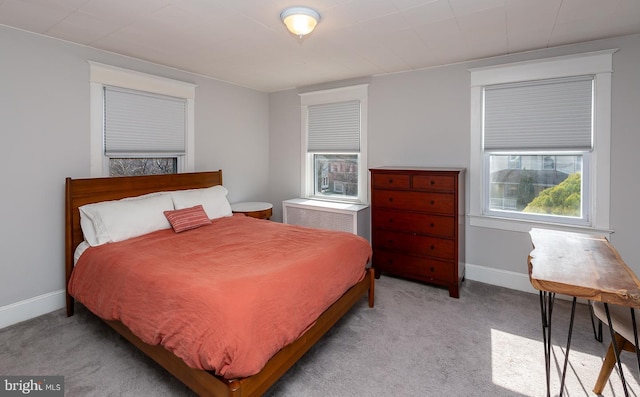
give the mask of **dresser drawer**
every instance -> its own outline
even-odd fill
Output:
[[[413,188],[417,190],[444,191],[453,192],[456,188],[456,180],[454,176],[448,175],[414,175],[413,177],[412,184]]]
[[[372,181],[373,187],[377,188],[404,189],[409,189],[410,185],[410,175],[406,174],[381,174],[372,174]]]
[[[455,205],[455,199],[454,194],[405,191],[381,190],[375,190],[372,195],[372,203],[374,207],[383,207],[400,209],[405,210],[421,211],[433,213],[454,215],[456,210]]]
[[[419,255],[425,255],[445,259],[455,259],[455,244],[454,240],[396,232],[376,229],[373,233],[373,246],[386,250]]]
[[[438,281],[448,283],[457,282],[454,278],[454,264],[451,262],[447,262],[434,259],[401,254],[392,253],[378,250],[374,250],[373,257],[373,266],[376,270],[410,278],[416,278],[427,282]]]
[[[442,216],[429,214],[398,211],[387,209],[375,209],[373,215],[375,227],[398,231],[404,231],[412,233],[430,234],[445,237],[455,238],[455,220],[453,216]]]

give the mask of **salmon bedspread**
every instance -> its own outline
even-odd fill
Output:
[[[213,220],[212,224],[180,233],[167,229],[119,242],[88,248],[80,257],[73,271],[69,284],[69,293],[95,314],[103,319],[120,321],[147,344],[164,346],[192,368],[211,370],[227,379],[256,375],[274,354],[303,334],[323,312],[352,286],[364,278],[366,265],[371,257],[371,246],[364,238],[348,233],[306,228],[242,216],[232,216]]]

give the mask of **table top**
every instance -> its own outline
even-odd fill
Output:
[[[272,208],[272,204],[265,202],[240,202],[236,203],[232,203],[231,208],[233,212],[245,212],[260,211],[267,210]]]
[[[541,291],[564,294],[581,298],[632,307],[640,308],[640,281],[634,273],[625,263],[617,251],[604,236],[595,236],[586,234],[546,230],[533,228],[529,233],[534,247],[528,258],[529,277],[533,287]]]

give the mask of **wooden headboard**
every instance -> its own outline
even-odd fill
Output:
[[[65,260],[66,284],[64,288],[68,288],[68,284],[74,264],[74,252],[76,248],[84,239],[80,225],[80,218],[79,207],[86,204],[137,196],[153,192],[204,188],[222,184],[222,170],[216,171],[158,175],[122,177],[111,177],[78,179],[66,178],[65,193]],[[74,301],[67,291],[66,297],[67,315],[72,316],[74,311]]]

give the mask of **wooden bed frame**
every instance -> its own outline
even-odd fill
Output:
[[[374,277],[372,269],[368,269],[365,278],[350,289],[321,315],[313,326],[298,339],[281,350],[269,360],[263,369],[257,374],[249,377],[230,380],[215,376],[212,372],[190,368],[181,359],[162,347],[146,344],[136,336],[121,322],[104,320],[105,322],[200,396],[229,396],[237,397],[262,395],[300,358],[354,305],[368,292],[369,307],[373,307],[374,299]],[[84,239],[80,225],[79,207],[86,204],[162,191],[203,188],[222,184],[222,170],[218,171],[146,176],[76,179],[66,178],[65,199],[65,266],[67,287],[74,264],[74,250]],[[66,298],[68,317],[74,314],[74,300],[67,291]]]

